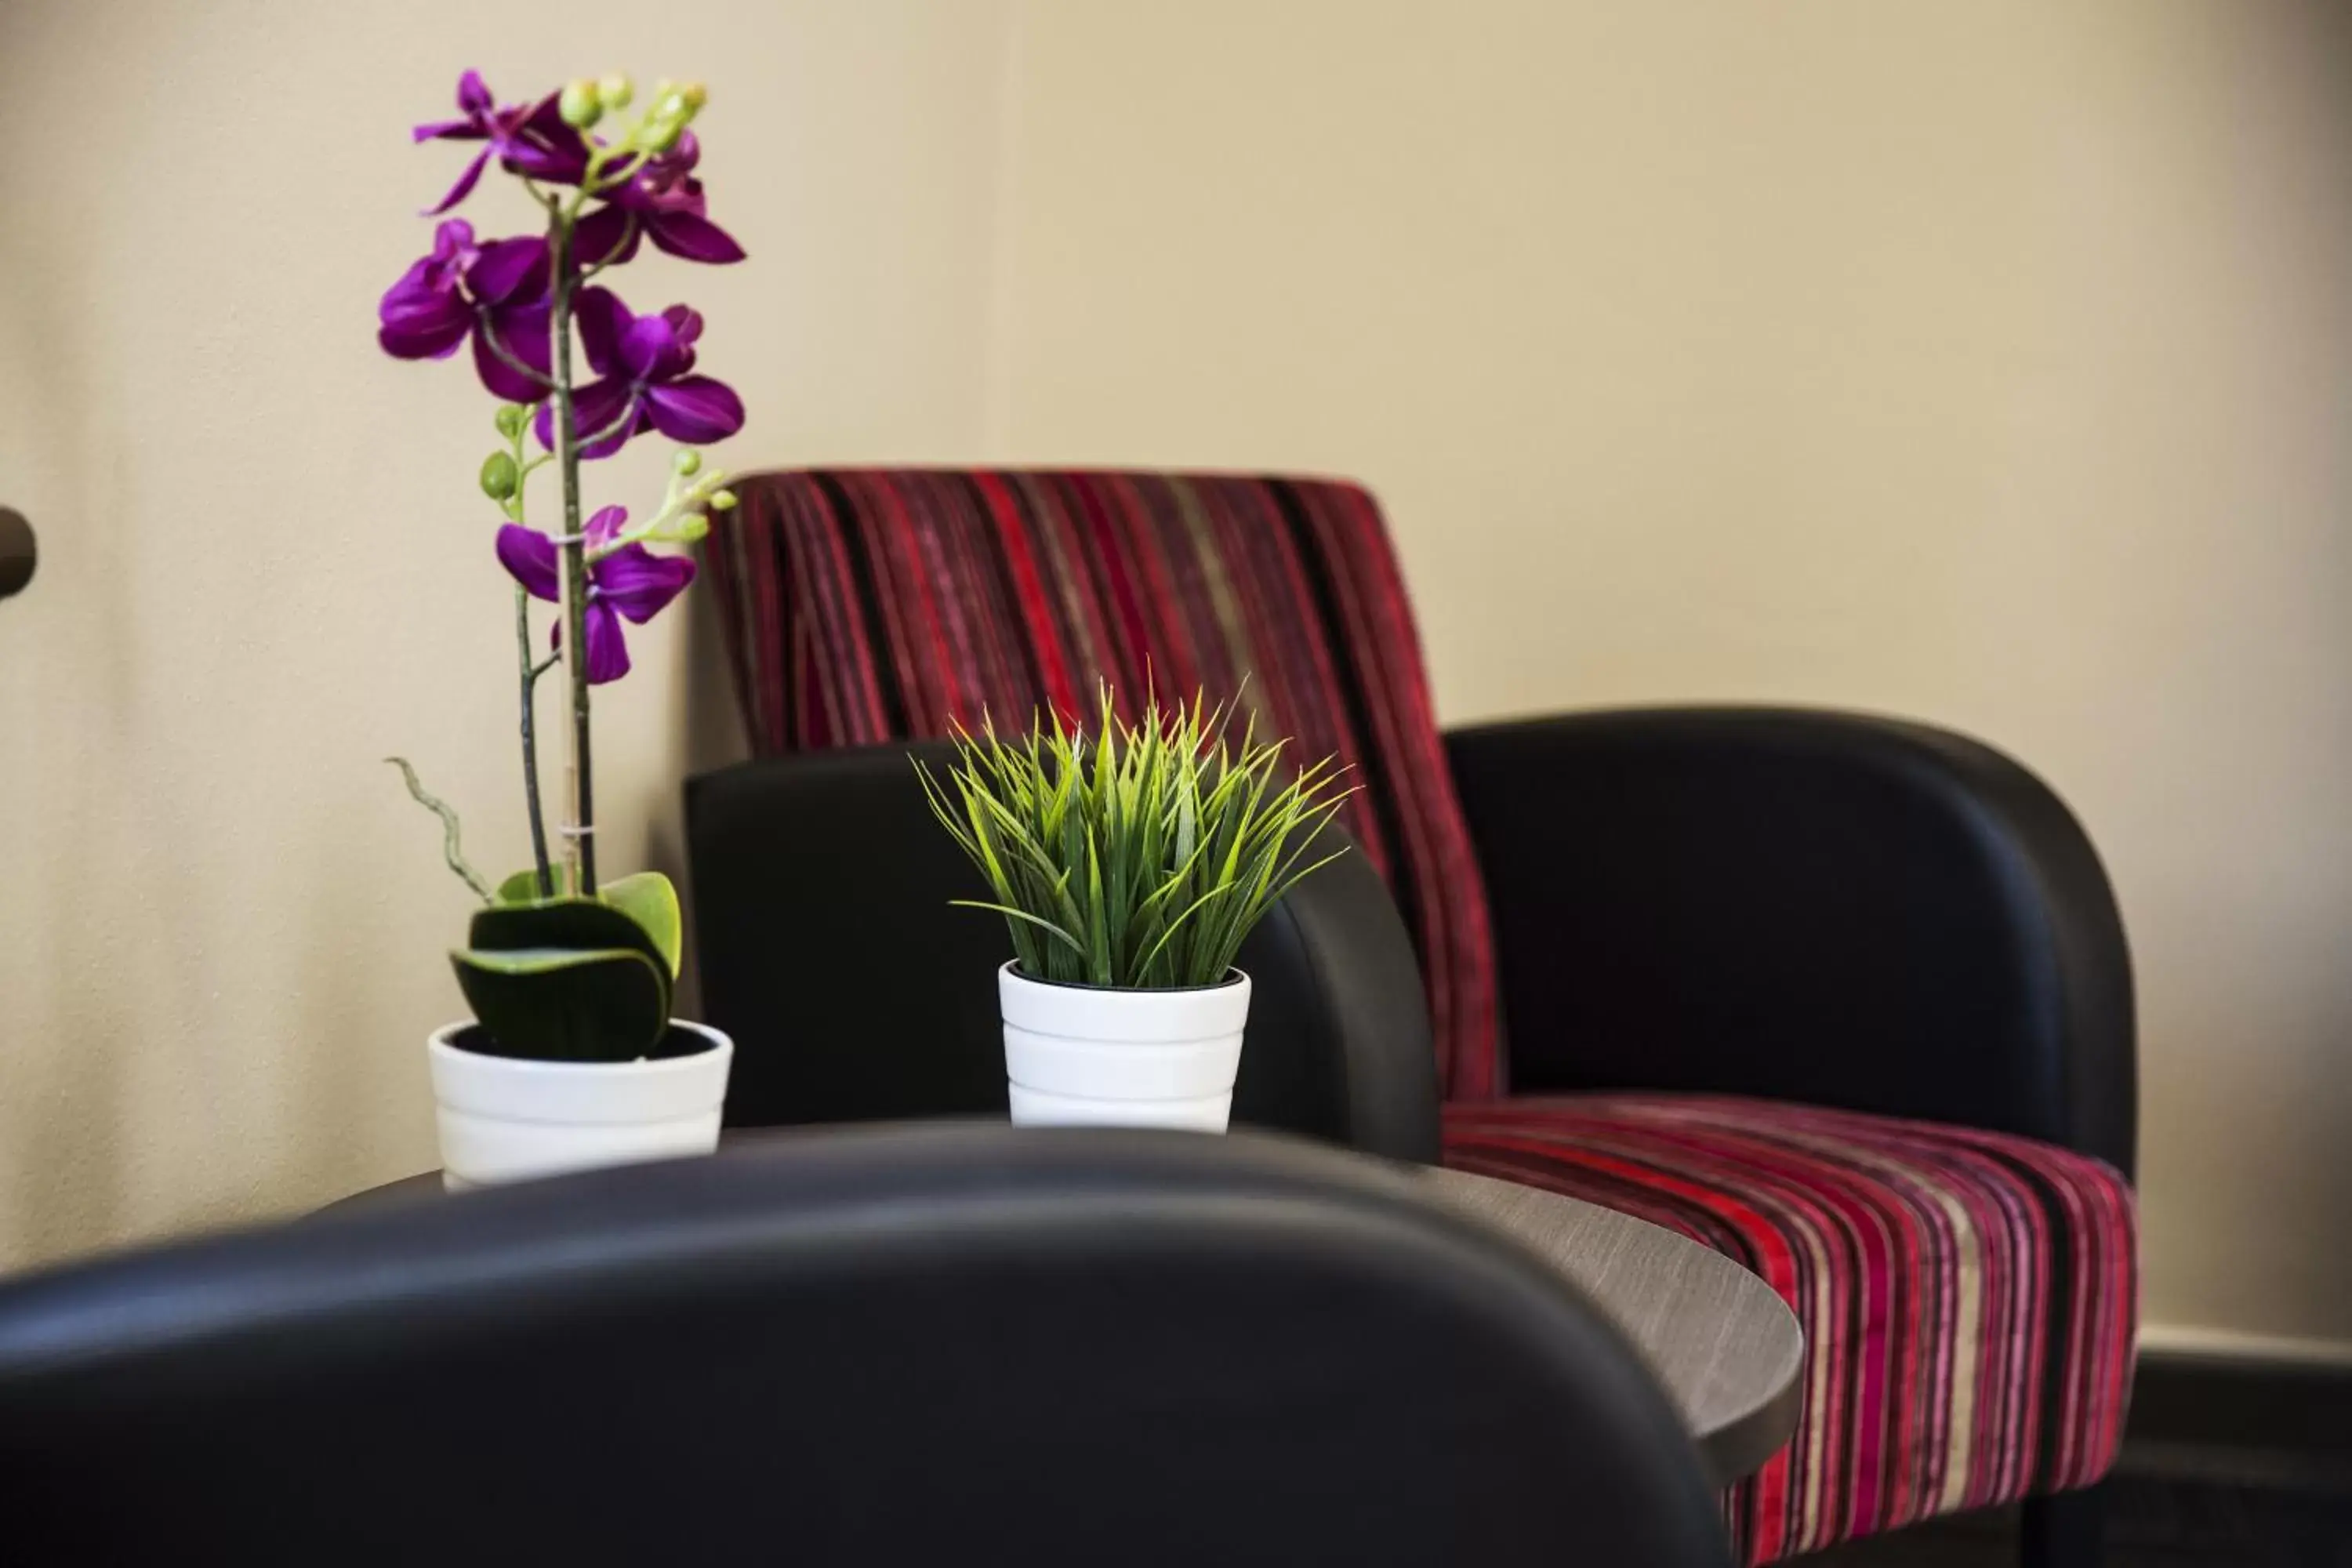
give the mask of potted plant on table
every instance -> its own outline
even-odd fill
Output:
[[[522,781],[531,838],[532,864],[493,886],[464,859],[457,815],[425,790],[406,761],[395,759],[413,795],[444,818],[446,859],[484,902],[452,963],[475,1017],[435,1032],[428,1043],[445,1167],[452,1186],[507,1180],[591,1165],[709,1152],[715,1146],[732,1047],[720,1033],[669,1016],[681,946],[677,899],[667,879],[651,871],[600,881],[593,813],[591,690],[629,672],[623,623],[650,621],[694,579],[695,563],[672,550],[698,539],[734,500],[697,448],[740,430],[743,405],[727,384],[694,372],[702,318],[683,304],[640,317],[593,279],[637,256],[643,242],[690,262],[730,263],[743,251],[706,216],[692,123],[705,100],[702,88],[662,83],[635,115],[627,78],[576,82],[536,100],[501,107],[476,72],[458,83],[457,118],[416,127],[415,141],[483,143],[436,206],[434,245],[382,299],[379,343],[398,359],[447,359],[464,346],[496,409],[499,446],[480,464],[479,487],[502,521],[486,547],[513,580]],[[585,512],[581,469],[650,430],[680,444],[662,501],[640,522],[617,504]],[[480,240],[467,219],[448,216],[493,166],[516,180],[536,211],[535,233]],[[562,776],[551,835],[540,785],[534,713],[536,684],[561,663],[566,695]],[[552,534],[530,525],[527,502],[533,475],[553,467],[561,517]],[[532,600],[559,606],[546,657],[532,631]]]
[[[1018,740],[1002,740],[986,721],[979,738],[962,732],[944,782],[917,764],[934,814],[990,884],[993,901],[956,900],[1004,917],[1016,956],[998,972],[1012,1119],[1017,1125],[1145,1125],[1218,1132],[1226,1130],[1250,998],[1250,979],[1234,965],[1244,938],[1279,898],[1340,851],[1307,860],[1315,839],[1345,801],[1328,758],[1286,779],[1284,742],[1258,743],[1253,723],[1233,742],[1224,709],[1163,711],[1154,698],[1132,724],[1117,718],[1108,687],[1100,694],[1100,722],[1091,738],[1055,717]]]

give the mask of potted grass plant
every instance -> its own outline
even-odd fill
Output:
[[[1284,742],[1258,742],[1253,722],[1233,740],[1228,710],[1207,710],[1202,700],[1165,712],[1154,698],[1133,722],[1120,721],[1106,687],[1091,736],[1054,716],[1018,739],[1001,739],[985,721],[980,736],[961,733],[944,780],[918,764],[933,813],[988,882],[992,900],[956,900],[1003,916],[1016,956],[998,972],[1012,1121],[1020,1125],[1147,1125],[1219,1132],[1226,1129],[1250,1000],[1250,980],[1234,963],[1246,935],[1280,897],[1339,851],[1309,859],[1317,837],[1346,799],[1328,759],[1290,773]]]
[[[581,80],[537,99],[504,106],[471,70],[457,88],[457,117],[416,127],[416,142],[481,144],[427,217],[436,220],[432,247],[382,298],[378,342],[397,359],[446,359],[467,348],[479,383],[495,399],[499,444],[481,463],[478,484],[499,521],[483,544],[512,580],[521,773],[532,863],[494,886],[465,859],[457,816],[395,757],[411,794],[443,818],[446,860],[482,902],[451,963],[474,1016],[434,1032],[427,1045],[446,1181],[458,1187],[588,1166],[711,1152],[716,1142],[733,1047],[720,1033],[669,1016],[680,956],[679,903],[667,879],[651,872],[600,880],[593,810],[591,691],[629,673],[624,624],[651,621],[693,581],[696,564],[683,552],[734,500],[698,449],[740,430],[745,411],[731,387],[695,370],[703,319],[683,303],[639,316],[599,276],[636,258],[644,245],[692,263],[740,261],[741,247],[707,217],[692,123],[706,100],[701,87],[661,83],[635,112],[627,78]],[[639,521],[618,504],[586,510],[582,468],[651,432],[677,444],[663,499]],[[512,179],[534,216],[530,232],[486,239],[454,212],[493,170]],[[539,680],[562,668],[563,762],[552,827],[541,789],[534,700]],[[551,467],[555,483],[553,531],[530,525],[531,478]],[[546,655],[532,623],[535,600],[557,606]]]

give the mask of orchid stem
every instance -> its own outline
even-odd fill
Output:
[[[537,680],[547,666],[533,663],[530,642],[528,591],[518,584],[515,591],[517,637],[520,668],[520,731],[529,821],[539,897],[552,898],[555,889],[545,830],[538,772],[535,731],[534,695]]]
[[[580,447],[574,428],[571,329],[574,289],[573,216],[551,195],[548,201],[553,268],[551,323],[555,434],[562,489],[563,536],[559,587],[564,631],[563,656],[569,678],[571,714],[566,757],[568,820],[563,831],[567,891],[576,897],[593,897],[596,890],[589,685],[584,616],[587,590],[586,558],[583,542],[579,479]]]

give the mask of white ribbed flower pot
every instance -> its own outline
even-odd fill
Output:
[[[711,1153],[716,1149],[733,1047],[727,1035],[703,1026],[674,1020],[671,1027],[706,1038],[710,1047],[692,1054],[623,1063],[560,1062],[515,1058],[467,1050],[452,1041],[475,1024],[470,1019],[440,1028],[427,1040],[446,1184],[451,1190],[530,1179],[584,1169]]]
[[[1042,983],[1022,976],[1009,962],[1000,972],[1000,990],[1012,1121],[1022,1126],[1077,1125],[1153,1127],[1223,1133],[1227,1126],[1251,990],[1248,977],[1236,970],[1227,984],[1186,990],[1132,990]]]

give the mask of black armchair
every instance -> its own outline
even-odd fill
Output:
[[[818,1135],[704,1160],[604,1172],[175,1246],[0,1285],[0,1559],[11,1563],[912,1564],[969,1560],[1058,1565],[1349,1563],[1370,1568],[1606,1563],[1617,1568],[1727,1568],[1723,1529],[1679,1420],[1620,1336],[1552,1270],[1373,1163],[1270,1139],[1012,1133],[972,1125]]]
[[[807,767],[806,752],[936,738],[954,721],[1080,706],[1095,680],[1248,697],[1265,729],[1345,760],[1364,785],[1347,824],[1385,879],[1307,887],[1328,899],[1397,904],[1422,971],[1436,1070],[1381,1099],[1400,1107],[1435,1081],[1444,1162],[1589,1199],[1684,1230],[1756,1268],[1796,1310],[1814,1348],[1798,1438],[1728,1502],[1739,1554],[1766,1562],[1948,1511],[2026,1499],[2031,1562],[2082,1561],[2096,1531],[2095,1483],[2119,1446],[2136,1312],[2133,1023],[2128,960],[2111,892],[2080,826],[2044,785],[1991,749],[1930,728],[1830,713],[1714,710],[1583,714],[1439,733],[1402,579],[1374,499],[1339,479],[1125,471],[863,469],[755,475],[709,557],[757,770]],[[863,1024],[797,1016],[777,998],[813,992],[841,950],[813,941],[803,956],[730,927],[762,928],[724,879],[761,837],[857,835],[866,847],[796,850],[810,903],[847,896],[820,861],[868,864],[920,825],[916,803],[799,809],[774,775],[750,772],[696,788],[771,799],[692,843],[711,1016],[753,1056],[863,1049],[865,1105],[924,1092],[934,1052],[955,1053],[963,1100],[994,1090],[993,1009],[982,987],[1003,939],[937,923],[953,883],[915,875],[861,915],[939,957],[907,991],[968,986],[954,1031],[884,1022],[929,1004],[870,984]],[[1310,1095],[1236,1093],[1235,1116],[1346,1140],[1425,1118],[1356,1119],[1363,1081],[1403,1055],[1385,1035],[1403,1004],[1391,921],[1329,921],[1297,1011],[1254,1016],[1243,1062]],[[753,1112],[834,1113],[816,1094]],[[1360,960],[1331,944],[1381,931]]]

